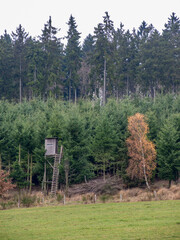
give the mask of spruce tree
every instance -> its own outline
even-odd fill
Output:
[[[25,56],[27,64],[27,83],[25,91],[26,91],[26,96],[30,99],[31,99],[38,96],[43,95],[46,90],[46,83],[44,78],[45,60],[44,52],[42,48],[41,42],[30,37],[30,38],[27,39],[26,43]]]
[[[43,57],[44,58],[43,63],[43,68],[44,66],[43,73],[42,71],[43,76],[44,88],[43,86],[44,94],[44,98],[45,96],[54,94],[55,98],[62,95],[60,90],[62,87],[63,69],[62,71],[63,57],[63,46],[60,40],[57,36],[58,30],[57,28],[53,27],[51,17],[49,17],[49,19],[45,25],[44,24],[44,29],[42,30],[42,34],[40,38],[42,45],[42,49],[44,54]]]
[[[103,104],[107,103],[106,102],[106,97],[108,93],[112,91],[112,76],[113,70],[112,72],[114,48],[113,44],[114,32],[114,26],[113,22],[110,18],[108,12],[105,12],[105,16],[103,16],[103,23],[99,23],[97,27],[94,28],[94,38],[95,44],[94,49],[94,53],[91,60],[91,85],[96,96],[98,93],[100,98],[103,97]],[[101,96],[101,91],[102,93],[103,96]]]
[[[96,125],[95,132],[95,134],[92,145],[93,151],[93,155],[95,159],[96,165],[96,170],[99,174],[101,172],[103,176],[104,182],[106,177],[106,173],[110,172],[111,166],[112,166],[115,159],[115,151],[117,147],[117,140],[118,140],[117,136],[117,132],[115,131],[115,127],[113,123],[112,117],[107,117],[106,113],[103,111],[102,115],[99,118],[99,120]]]
[[[22,26],[21,23],[18,28],[17,27],[16,32],[12,32],[13,41],[14,45],[14,60],[17,65],[16,73],[15,77],[17,75],[19,79],[19,101],[21,104],[23,95],[22,88],[23,90],[23,85],[25,85],[23,80],[25,79],[25,60],[24,55],[25,51],[25,46],[26,40],[28,36],[28,34]]]
[[[178,174],[180,166],[180,117],[179,113],[176,117],[172,117],[166,121],[166,122],[162,127],[158,135],[157,142],[156,140],[157,151],[157,155],[158,173],[160,178],[163,179],[169,180],[169,188],[171,185],[171,181],[173,180],[175,181],[179,178]]]
[[[66,180],[66,190],[68,189],[68,185],[74,183],[79,183],[89,179],[93,177],[93,170],[92,172],[93,167],[91,163],[89,162],[88,157],[90,153],[89,146],[88,137],[86,132],[84,119],[81,117],[77,107],[73,106],[70,111],[68,115],[67,114],[65,120],[65,124],[62,142],[64,149],[63,165],[63,169],[60,170],[64,171],[64,173]]]
[[[13,86],[14,82],[13,80],[14,76],[13,77],[14,68],[13,49],[12,40],[9,34],[5,31],[4,35],[0,37],[0,98],[11,99],[13,98],[14,92]]]
[[[114,67],[113,71],[112,71],[114,75],[113,78],[113,85],[114,93],[113,91],[114,97],[115,95],[118,100],[120,94],[121,95],[128,95],[133,92],[135,92],[136,82],[136,71],[138,63],[137,56],[137,52],[138,52],[136,40],[136,35],[130,33],[129,30],[125,32],[124,27],[125,26],[121,23],[119,28],[115,31],[114,40],[114,49],[115,47],[114,53],[115,51],[114,58],[114,64],[112,64]]]
[[[141,42],[139,55],[139,59],[140,63],[138,67],[138,74],[137,76],[141,85],[141,90],[145,93],[149,92],[151,96],[155,99],[156,95],[156,91],[161,90],[162,90],[162,86],[164,85],[163,70],[163,61],[164,55],[162,45],[162,39],[158,31],[157,30],[153,30],[153,31],[146,41],[147,42]]]
[[[80,90],[81,96],[85,97],[91,94],[92,94],[90,78],[91,64],[92,57],[94,53],[94,40],[92,35],[90,33],[85,39],[82,46],[82,58],[81,67],[78,73],[79,73],[80,83]]]
[[[82,53],[83,59],[86,59],[92,55],[94,51],[94,40],[92,35],[90,33],[84,40],[82,47]]]
[[[163,43],[162,41],[164,54],[163,62],[164,66],[163,68],[164,76],[164,80],[166,89],[171,90],[174,94],[174,92],[178,92],[179,88],[180,78],[180,74],[179,70],[180,60],[179,56],[180,52],[180,20],[176,15],[174,11],[168,19],[168,23],[165,24],[165,28],[163,31],[162,38],[163,36]]]
[[[81,65],[81,56],[80,37],[80,33],[78,32],[75,18],[71,15],[68,22],[68,27],[69,27],[67,35],[67,43],[65,51],[65,55],[66,73],[66,79],[65,86],[68,90],[68,92],[67,94],[69,99],[71,101],[73,92],[74,92],[74,96],[75,102],[76,102],[79,85],[79,79],[78,70],[80,69]]]

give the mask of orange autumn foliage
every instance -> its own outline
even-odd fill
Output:
[[[127,173],[131,178],[132,179],[136,178],[141,180],[145,179],[148,188],[150,188],[148,182],[148,180],[152,177],[152,173],[153,171],[156,167],[155,158],[156,160],[156,153],[155,146],[152,142],[147,139],[147,134],[149,131],[148,125],[145,121],[145,118],[143,114],[138,113],[128,118],[128,131],[129,131],[131,135],[130,136],[126,141],[128,149],[128,156],[130,157],[129,161],[129,165],[127,169]]]
[[[9,190],[14,188],[15,187],[17,186],[14,184],[13,185],[10,178],[9,180],[9,173],[4,172],[6,171],[0,170],[0,197],[3,197],[5,193]]]

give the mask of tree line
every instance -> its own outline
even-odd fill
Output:
[[[152,24],[147,24],[144,20],[137,30],[135,28],[131,33],[128,29],[126,32],[122,23],[116,30],[108,12],[106,12],[102,22],[95,27],[93,35],[89,34],[84,40],[82,47],[80,43],[81,34],[79,33],[75,18],[71,15],[68,22],[67,42],[66,46],[62,43],[62,39],[58,38],[58,28],[53,26],[51,16],[44,25],[41,35],[35,38],[28,34],[21,24],[17,28],[12,34],[8,34],[6,30],[0,38],[0,99],[5,99],[18,101],[22,102],[22,99],[30,100],[34,97],[40,97],[43,99],[53,96],[57,99],[70,100],[76,101],[79,98],[86,98],[101,97],[104,104],[107,98],[112,97],[120,98],[137,94],[144,96],[150,96],[155,98],[158,93],[176,93],[179,91],[180,41],[180,20],[173,12],[164,26],[164,28],[161,34],[154,28]]]
[[[143,174],[139,167],[145,159],[150,162],[150,167],[146,168],[146,173],[148,181],[157,178],[177,181],[180,167],[180,95],[166,94],[168,95],[158,95],[155,102],[151,97],[142,98],[138,97],[132,98],[128,97],[118,101],[115,99],[108,99],[106,106],[100,106],[100,99],[92,100],[79,100],[77,104],[51,98],[46,101],[35,99],[18,103],[11,103],[7,101],[0,101],[0,168],[9,172],[15,183],[20,187],[28,186],[32,189],[32,184],[40,186],[43,180],[45,156],[45,137],[58,137],[59,147],[63,144],[63,157],[60,166],[60,185],[68,187],[70,184],[85,182],[95,177],[104,176],[104,180],[107,175],[120,177],[129,186],[135,186],[145,181]],[[142,135],[141,140],[143,141],[143,159],[141,154],[142,150],[137,145],[138,140],[133,131],[131,117],[138,113],[140,117],[138,121]],[[52,171],[53,159],[48,159],[50,164],[47,164],[47,181],[51,181],[52,177]],[[145,122],[143,124],[141,114],[143,117]],[[131,161],[132,157],[136,160]]]

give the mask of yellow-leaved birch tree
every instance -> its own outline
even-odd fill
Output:
[[[156,167],[156,153],[155,146],[147,137],[147,133],[149,132],[149,128],[148,125],[145,120],[145,116],[143,114],[137,113],[135,115],[128,118],[128,130],[130,134],[130,136],[126,141],[128,149],[129,163],[127,170],[127,173],[130,177],[132,179],[136,178],[137,179],[142,180],[144,179],[146,183],[148,189],[150,189],[149,181],[152,176],[153,169],[154,171]]]

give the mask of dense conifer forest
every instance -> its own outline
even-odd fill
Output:
[[[157,153],[156,166],[150,179],[160,178],[159,179],[177,180],[178,176],[180,151],[179,145],[180,129],[180,95],[167,94],[157,96],[155,101],[150,97],[142,98],[136,97],[131,100],[128,96],[122,100],[109,99],[105,106],[100,106],[100,100],[79,100],[77,104],[51,98],[46,101],[36,99],[29,101],[24,101],[20,104],[10,103],[7,101],[0,101],[0,156],[2,168],[10,172],[15,182],[19,181],[19,184],[28,184],[31,182],[36,185],[40,185],[43,179],[45,156],[45,147],[44,142],[46,137],[58,137],[59,141],[59,148],[62,144],[64,148],[63,158],[60,166],[60,181],[61,185],[85,182],[95,177],[110,175],[115,175],[123,179],[125,183],[130,183],[134,185],[145,180],[137,179],[138,173],[134,176],[132,181],[127,174],[127,170],[129,162],[128,157],[126,140],[130,135],[127,128],[128,124],[128,117],[133,115],[138,112],[144,115],[149,128],[148,139],[155,144]],[[50,181],[52,177],[52,168],[48,163],[47,170],[47,177]],[[30,180],[30,175],[32,175],[32,179]]]
[[[102,19],[102,22],[95,26],[93,35],[89,34],[81,45],[81,35],[78,31],[78,26],[74,17],[71,15],[68,22],[68,30],[66,38],[67,44],[63,45],[63,40],[58,38],[59,26],[54,27],[53,22],[51,18],[45,23],[40,36],[35,38],[29,35],[27,30],[20,24],[14,32],[8,34],[6,30],[0,38],[0,99],[7,99],[21,102],[24,98],[28,100],[38,96],[45,100],[50,96],[54,96],[56,99],[71,100],[75,101],[79,98],[91,98],[94,96],[102,97],[105,102],[108,97],[120,98],[135,94],[154,97],[159,93],[176,93],[179,91],[180,71],[180,20],[173,12],[165,24],[161,34],[152,25],[143,21],[139,28],[132,31],[126,30],[121,22],[119,28],[115,29],[113,23],[107,11]]]
[[[60,167],[60,184],[66,186],[76,183],[81,183],[100,176],[115,175],[123,179],[125,183],[134,186],[145,181],[138,178],[138,174],[130,178],[128,174],[129,158],[127,140],[130,135],[128,128],[128,118],[138,113],[143,114],[148,129],[147,138],[155,146],[156,156],[155,164],[151,176],[151,180],[158,178],[177,181],[180,168],[180,98],[179,94],[180,78],[180,20],[173,12],[165,24],[161,34],[152,25],[143,21],[140,27],[131,31],[125,31],[122,22],[116,30],[107,11],[101,23],[95,27],[94,35],[88,34],[81,47],[80,36],[75,18],[71,15],[68,22],[67,44],[63,45],[62,40],[57,37],[59,26],[53,27],[51,16],[42,30],[42,34],[37,38],[30,36],[21,24],[10,34],[5,31],[0,40],[0,169],[8,171],[18,187],[30,186],[35,185],[40,186],[43,180],[45,155],[44,141],[46,137],[59,137],[59,147],[63,145],[63,156]],[[52,175],[52,169],[49,163],[47,167],[47,180],[51,181]]]

